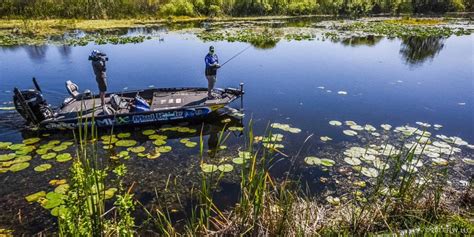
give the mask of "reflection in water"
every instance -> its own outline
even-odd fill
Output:
[[[444,37],[407,37],[402,39],[402,43],[400,53],[408,64],[413,65],[411,66],[419,65],[425,62],[426,60],[431,59],[431,60],[443,49],[444,45]]]
[[[23,48],[26,52],[31,60],[36,61],[42,61],[45,59],[47,50],[49,49],[48,45],[42,45],[40,46],[23,46]]]
[[[355,36],[354,37],[346,38],[341,41],[342,44],[346,46],[350,46],[355,47],[363,45],[366,46],[373,46],[380,42],[381,41],[383,37],[381,36],[368,35],[368,36],[359,37]]]
[[[58,46],[58,51],[63,58],[69,58],[70,55],[72,50],[72,46],[62,45],[63,46]]]

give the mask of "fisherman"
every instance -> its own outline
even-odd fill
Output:
[[[102,53],[98,50],[93,50],[90,55],[88,59],[92,61],[92,66],[96,77],[96,81],[98,85],[102,108],[103,107],[105,106],[105,94],[107,90],[106,73],[106,61],[108,61],[108,56],[107,58],[106,54]]]
[[[212,95],[212,91],[215,85],[217,78],[216,73],[217,75],[217,69],[220,68],[219,62],[217,54],[215,54],[215,51],[214,46],[210,46],[209,51],[209,52],[205,57],[205,62],[206,66],[205,71],[205,75],[208,81],[208,99],[212,99],[215,97]]]

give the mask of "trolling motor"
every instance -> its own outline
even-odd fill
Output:
[[[41,90],[35,78],[33,78],[33,82],[35,86],[35,89],[30,89],[21,91],[17,88],[14,88],[14,92],[13,101],[16,109],[19,114],[30,124],[37,124],[44,120],[49,119],[54,117],[54,113],[42,95]]]

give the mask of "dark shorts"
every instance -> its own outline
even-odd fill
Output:
[[[106,77],[105,73],[103,73],[99,75],[96,75],[96,79],[98,86],[100,92],[106,92],[107,90],[107,84]]]

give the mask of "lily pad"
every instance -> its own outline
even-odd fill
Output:
[[[6,161],[14,159],[16,156],[16,154],[14,153],[10,153],[8,154],[4,154],[0,155],[0,161]]]
[[[345,160],[344,161],[350,165],[355,166],[360,165],[362,163],[360,159],[353,157],[347,157],[343,159]]]
[[[41,156],[41,159],[48,160],[56,157],[57,155],[57,153],[51,152],[52,153],[48,153]]]
[[[448,161],[442,158],[433,158],[432,160],[433,164],[443,166],[448,165]]]
[[[0,142],[0,149],[7,149],[11,144],[12,146],[12,142]]]
[[[168,137],[164,135],[154,134],[152,135],[151,136],[150,134],[149,139],[154,140],[166,140]]]
[[[51,149],[56,152],[60,152],[65,150],[69,148],[68,147],[67,145],[60,145],[55,147]]]
[[[52,165],[50,164],[42,164],[40,165],[35,167],[34,170],[37,172],[43,172],[52,168]]]
[[[131,133],[121,133],[117,134],[117,137],[122,139],[125,138],[129,138],[131,135]]]
[[[40,149],[36,150],[36,154],[40,155],[44,155],[44,154],[48,153],[49,149],[50,148],[42,148],[44,149]]]
[[[30,138],[23,140],[23,144],[28,145],[34,144],[39,142],[41,139],[37,137],[32,137],[34,138]]]
[[[345,121],[345,125],[349,126],[353,126],[358,124],[354,121],[348,120],[349,121]]]
[[[156,151],[153,153],[147,154],[147,159],[155,159],[161,156],[161,153],[157,151]]]
[[[17,172],[25,169],[29,167],[30,165],[30,163],[26,162],[21,162],[23,163],[12,164],[14,165],[10,166],[9,170],[12,172]]]
[[[218,170],[220,170],[222,172],[229,172],[233,171],[233,166],[230,164],[223,164],[218,166]]]
[[[313,156],[307,156],[309,157],[305,157],[304,161],[309,165],[320,165],[322,163],[321,159]]]
[[[153,142],[154,145],[159,146],[166,144],[166,141],[162,140],[158,140],[160,139],[156,140]]]
[[[324,159],[326,158],[322,159],[321,160],[321,165],[328,167],[330,167],[334,166],[336,162],[335,161],[330,159]]]
[[[21,148],[26,146],[27,145],[22,143],[20,144],[13,144],[9,146],[9,149],[12,150],[17,150],[21,149]]]
[[[342,122],[336,120],[333,120],[329,121],[329,124],[333,126],[341,126],[342,124]]]
[[[59,162],[66,162],[72,159],[72,157],[70,153],[62,153],[64,154],[60,154],[56,156],[56,161]]]
[[[252,158],[252,154],[250,152],[246,151],[239,151],[238,156],[239,154],[239,158],[247,159],[251,159]]]
[[[298,128],[290,128],[289,127],[288,132],[296,134],[296,133],[300,133],[302,130]]]
[[[242,127],[236,127],[232,126],[227,128],[229,129],[227,130],[232,131],[242,131],[245,129]]]
[[[58,180],[59,179],[52,179],[54,180],[50,180],[49,183],[51,185],[55,186],[67,183],[67,180],[66,179],[62,179]]]
[[[348,136],[356,136],[358,133],[352,130],[344,130],[343,133]]]
[[[184,144],[186,145],[184,146],[191,148],[195,147],[196,145],[197,147],[197,143],[195,142],[188,142]]]
[[[236,158],[232,159],[232,162],[235,164],[239,164],[239,165],[244,163],[245,159],[238,157],[240,158]]]
[[[137,143],[137,141],[133,140],[120,140],[116,142],[115,145],[119,147],[131,147],[136,145]]]
[[[392,126],[389,124],[383,124],[381,125],[380,125],[383,129],[387,131],[391,130]]]
[[[345,91],[338,91],[337,93],[340,95],[347,95],[347,92]]]
[[[25,197],[26,201],[31,202],[29,203],[34,202],[35,202],[39,200],[41,198],[46,196],[46,192],[44,191],[39,191],[41,192],[34,193],[29,195]]]
[[[146,130],[142,132],[142,134],[148,136],[156,133],[156,131],[154,130],[149,129],[151,130]]]
[[[327,136],[322,136],[321,135],[320,140],[324,142],[330,141],[333,139]]]
[[[20,163],[30,161],[32,158],[32,156],[26,155],[21,155],[23,156],[18,156],[14,161],[14,163]]]
[[[62,184],[58,186],[54,189],[55,194],[56,193],[63,194],[66,194],[70,187],[70,185],[68,184]]]
[[[363,167],[362,166],[361,173],[364,175],[368,177],[373,178],[377,177],[379,174],[377,170],[373,168],[369,168]]]
[[[42,207],[49,210],[59,206],[63,203],[63,200],[60,198],[56,198],[50,199],[48,197],[42,205]]]
[[[170,146],[161,146],[157,148],[157,152],[158,151],[161,153],[166,153],[171,151],[172,149],[172,147]]]
[[[462,161],[467,164],[472,165],[474,165],[474,160],[472,159],[467,158],[463,158]]]
[[[64,205],[61,205],[56,207],[51,210],[50,214],[57,217],[60,216],[67,215],[65,214],[69,211],[68,210]]]
[[[212,164],[208,164],[204,163],[202,164],[201,165],[201,170],[205,173],[211,173],[218,170],[218,166]]]
[[[145,151],[146,150],[144,146],[138,146],[136,147],[131,147],[127,149],[129,151],[135,153],[140,153]]]
[[[183,138],[182,140],[181,138],[179,142],[184,144],[190,141],[190,139],[188,138]]]

